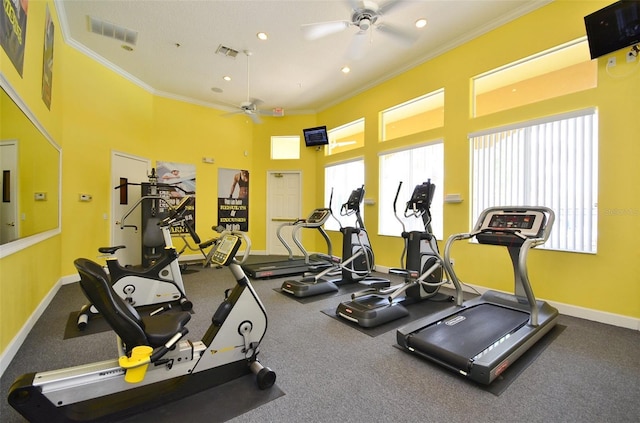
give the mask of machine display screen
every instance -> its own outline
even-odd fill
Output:
[[[227,234],[220,240],[212,254],[211,259],[214,264],[221,265],[227,265],[231,260],[237,251],[239,247],[240,243],[240,239],[238,236]]]
[[[529,214],[519,214],[515,215],[507,214],[497,214],[492,216],[488,226],[488,228],[497,229],[532,229],[536,216]]]

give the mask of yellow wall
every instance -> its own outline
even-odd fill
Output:
[[[465,201],[460,204],[445,204],[444,236],[469,230],[469,162],[467,134],[479,130],[593,106],[598,107],[600,120],[599,236],[598,255],[545,251],[535,251],[531,253],[530,272],[536,295],[549,300],[636,317],[640,317],[640,289],[635,281],[640,270],[637,258],[640,248],[634,239],[640,231],[640,198],[634,194],[633,183],[639,177],[637,131],[633,124],[640,117],[636,95],[640,84],[639,66],[624,64],[624,50],[617,53],[618,67],[613,69],[621,77],[611,77],[605,70],[606,57],[598,60],[599,74],[597,88],[473,119],[470,107],[470,77],[586,35],[582,17],[611,2],[587,2],[557,1],[455,49],[319,114],[318,121],[333,127],[365,115],[366,122],[366,147],[362,150],[349,152],[348,156],[361,155],[365,160],[367,197],[377,198],[378,162],[377,151],[443,137],[445,145],[445,172],[444,193],[461,193]],[[377,143],[378,111],[442,87],[445,89],[445,128],[382,143]],[[475,245],[459,242],[453,252],[462,280],[487,287],[504,290],[512,290],[512,274],[507,253],[494,247]],[[387,265],[397,262],[399,243],[373,234],[371,240],[378,264]],[[366,214],[367,228],[377,228],[377,208],[389,205],[377,204],[368,208]],[[318,173],[326,163],[343,158],[337,155],[320,161]],[[540,31],[541,26],[552,30]]]
[[[599,253],[592,255],[535,250],[531,255],[530,271],[536,293],[540,298],[640,318],[640,290],[636,282],[640,269],[637,236],[640,231],[640,197],[633,195],[640,167],[636,163],[640,150],[634,123],[638,120],[637,95],[640,83],[638,71],[629,76],[611,77],[604,70],[605,59],[599,60],[598,88],[477,118],[470,118],[470,77],[585,35],[581,17],[611,2],[558,1],[419,66],[368,91],[314,115],[266,118],[263,125],[252,125],[242,116],[221,119],[222,112],[154,96],[64,43],[53,5],[49,2],[55,25],[52,108],[49,112],[40,98],[45,1],[34,1],[30,3],[24,77],[20,79],[3,51],[0,70],[63,150],[62,234],[0,260],[0,351],[4,351],[42,299],[60,277],[74,273],[72,261],[79,256],[95,257],[97,246],[109,244],[110,210],[110,153],[116,150],[157,160],[195,163],[198,181],[198,231],[206,239],[215,220],[217,168],[247,168],[251,171],[250,235],[255,250],[265,249],[266,171],[271,170],[302,170],[303,179],[303,213],[323,204],[324,165],[357,157],[365,158],[367,198],[378,198],[378,152],[443,137],[445,144],[445,193],[462,193],[464,203],[445,205],[444,235],[469,230],[468,133],[478,130],[590,106],[599,107],[600,121]],[[365,147],[329,157],[303,146],[300,160],[270,161],[269,144],[271,135],[300,135],[302,128],[324,124],[332,128],[365,116]],[[378,142],[378,111],[444,87],[445,91],[445,126],[382,143]],[[496,247],[462,244],[453,251],[459,273],[466,282],[509,291],[512,277],[507,253]],[[388,205],[364,206],[378,265],[396,267],[402,244],[398,238],[376,236],[377,209]],[[92,202],[78,202],[78,193],[92,193]],[[624,56],[620,51],[616,71],[624,72]],[[322,240],[317,237],[310,250],[322,249]],[[215,164],[202,164],[202,157],[214,157]],[[332,233],[333,243],[341,245],[336,233]],[[541,27],[554,29],[540,32]]]
[[[8,345],[28,319],[41,301],[59,279],[61,274],[61,235],[57,235],[26,249],[0,259],[0,351],[4,352]],[[26,42],[23,77],[18,74],[4,50],[0,48],[0,70],[3,76],[10,84],[55,141],[60,145],[62,136],[62,109],[56,105],[49,110],[41,99],[41,79],[44,38],[45,2],[31,2],[29,9],[29,25],[27,25]],[[54,75],[60,75],[62,70],[62,59],[53,64]],[[56,30],[54,42],[56,48],[61,46],[63,41],[60,32]],[[54,76],[54,90],[59,92],[60,88],[55,86],[59,81]],[[50,10],[56,22],[55,12],[51,3]]]

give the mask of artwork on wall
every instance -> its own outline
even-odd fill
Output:
[[[195,230],[196,219],[195,210],[196,182],[196,170],[195,165],[170,162],[156,161],[156,170],[158,185],[158,191],[169,204],[175,206],[187,195],[193,196],[194,200],[186,215],[186,219]],[[189,231],[182,225],[176,225],[171,227],[171,234],[185,234]],[[161,214],[166,211],[163,209],[157,211]]]
[[[227,230],[248,231],[249,183],[249,171],[242,169],[219,169],[218,182],[218,225],[223,227]]]
[[[26,33],[27,20],[28,0],[3,0],[3,6],[0,13],[0,43],[21,77],[23,73]]]
[[[54,24],[52,20],[48,3],[46,9],[45,30],[45,34],[43,52],[43,63],[42,86],[42,99],[47,107],[49,110],[51,106],[52,80],[53,56],[54,30]]]

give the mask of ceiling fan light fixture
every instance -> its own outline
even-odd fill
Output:
[[[359,21],[358,26],[361,31],[365,31],[369,29],[371,25],[371,20],[368,18],[364,18]]]

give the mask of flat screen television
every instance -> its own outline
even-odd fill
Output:
[[[584,17],[585,25],[591,57],[593,59],[635,44],[640,43],[640,1],[634,0],[622,0],[614,3],[604,8]]]
[[[303,133],[306,147],[313,147],[327,145],[329,142],[326,126],[321,126],[317,127],[303,129]]]

